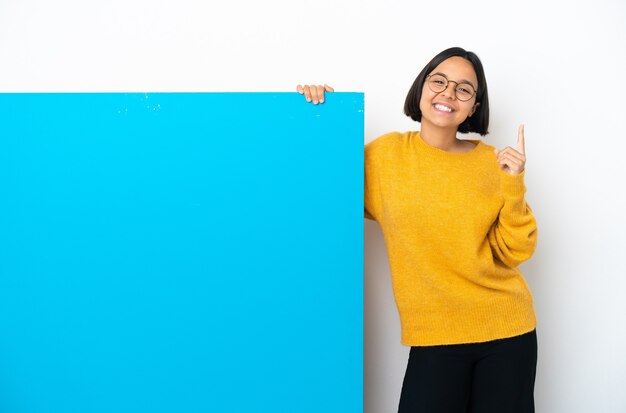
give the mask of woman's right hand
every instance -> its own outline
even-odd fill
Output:
[[[324,103],[324,92],[334,92],[334,88],[333,88],[326,84],[322,85],[297,85],[297,93],[304,94],[307,102],[313,101],[313,104]]]

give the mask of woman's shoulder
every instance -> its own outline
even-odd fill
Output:
[[[392,131],[379,136],[366,144],[366,148],[379,148],[392,146],[395,144],[401,143],[404,140],[408,139],[409,132],[404,132]]]
[[[480,144],[483,148],[485,150],[489,150],[493,151],[495,150],[495,146],[491,145],[487,143],[482,139],[477,139],[476,141],[480,142]]]
[[[475,141],[478,142],[478,147],[476,151],[480,154],[480,158],[484,160],[485,162],[490,163],[494,163],[495,157],[495,151],[496,147],[492,145],[487,143],[483,139]]]
[[[395,132],[389,132],[379,136],[366,144],[364,150],[366,163],[376,162],[393,158],[398,156],[399,151],[402,146],[402,142],[404,142],[406,133],[394,131]]]

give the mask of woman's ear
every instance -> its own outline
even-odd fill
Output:
[[[480,104],[478,101],[472,108],[468,116],[469,117],[471,117],[475,112]]]

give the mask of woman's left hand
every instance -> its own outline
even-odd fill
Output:
[[[522,123],[518,129],[518,140],[516,149],[507,146],[507,147],[501,150],[495,149],[496,158],[502,170],[512,175],[518,175],[524,170],[526,161],[524,135],[524,126]]]

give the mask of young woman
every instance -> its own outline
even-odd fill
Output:
[[[421,131],[391,132],[365,145],[365,217],[379,222],[387,246],[395,298],[401,321],[403,344],[411,347],[399,404],[399,413],[471,412],[476,413],[534,413],[534,386],[537,356],[536,321],[531,292],[517,266],[531,257],[536,247],[537,233],[535,217],[525,199],[524,168],[526,162],[523,124],[519,128],[516,148],[509,147],[499,150],[478,140],[460,140],[456,133],[475,132],[483,136],[488,133],[489,109],[486,81],[482,65],[477,55],[461,48],[450,48],[435,56],[418,75],[407,96],[404,108],[405,114],[421,124]],[[330,86],[298,86],[298,91],[315,104],[324,102],[324,92],[334,91]]]

